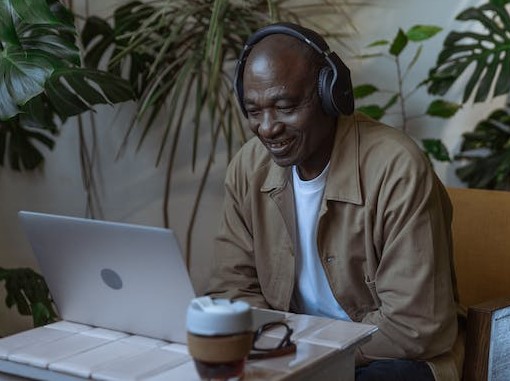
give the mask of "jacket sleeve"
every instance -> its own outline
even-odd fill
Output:
[[[253,306],[264,308],[268,308],[268,304],[262,294],[257,274],[253,246],[253,239],[249,206],[248,184],[246,178],[246,174],[241,171],[240,164],[240,152],[232,161],[228,168],[225,183],[225,198],[220,228],[214,244],[214,267],[206,294],[215,297],[244,300]]]
[[[357,363],[373,359],[394,358],[428,359],[451,350],[457,334],[455,277],[452,262],[451,231],[451,205],[445,190],[426,160],[415,156],[405,163],[400,162],[388,163],[388,171],[382,178],[376,200],[372,200],[374,232],[378,262],[368,264],[375,289],[374,297],[379,308],[363,317],[362,322],[377,325],[379,329],[370,342],[362,346],[357,354]]]

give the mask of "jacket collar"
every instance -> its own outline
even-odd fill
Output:
[[[357,120],[358,115],[356,113],[350,116],[341,116],[338,121],[334,147],[330,161],[330,167],[325,192],[325,198],[329,200],[346,202],[360,205],[363,203],[361,191],[360,180],[359,131]]]
[[[337,128],[335,136],[335,142],[330,161],[330,166],[325,191],[325,198],[329,200],[346,202],[360,205],[363,203],[360,184],[359,151],[359,131],[357,121],[358,116],[356,113],[350,116],[342,116],[338,119]],[[261,188],[261,192],[268,192],[272,190],[281,190],[287,186],[291,180],[291,167],[284,168],[280,167],[271,161],[269,170],[265,180]]]

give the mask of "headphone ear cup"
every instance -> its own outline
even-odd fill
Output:
[[[339,116],[338,106],[336,108],[335,102],[333,98],[332,83],[334,75],[333,71],[330,66],[326,66],[321,69],[319,73],[318,80],[318,94],[324,111],[329,115],[335,117]]]
[[[332,83],[330,85],[331,104],[332,104],[338,114],[351,115],[354,111],[354,99],[350,71],[348,67],[343,62],[336,53],[332,52],[328,55],[328,60],[332,68],[334,68]]]

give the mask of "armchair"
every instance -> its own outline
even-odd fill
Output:
[[[466,334],[466,348],[463,372],[463,381],[485,380],[496,381],[510,380],[510,192],[469,189],[461,189],[449,188],[448,191],[454,208],[452,229],[453,237],[454,257],[460,301],[468,310]]]

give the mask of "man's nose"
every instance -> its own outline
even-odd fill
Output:
[[[266,138],[271,138],[280,134],[283,130],[283,123],[278,120],[273,114],[273,113],[269,111],[264,113],[260,121],[257,132],[259,136]]]

